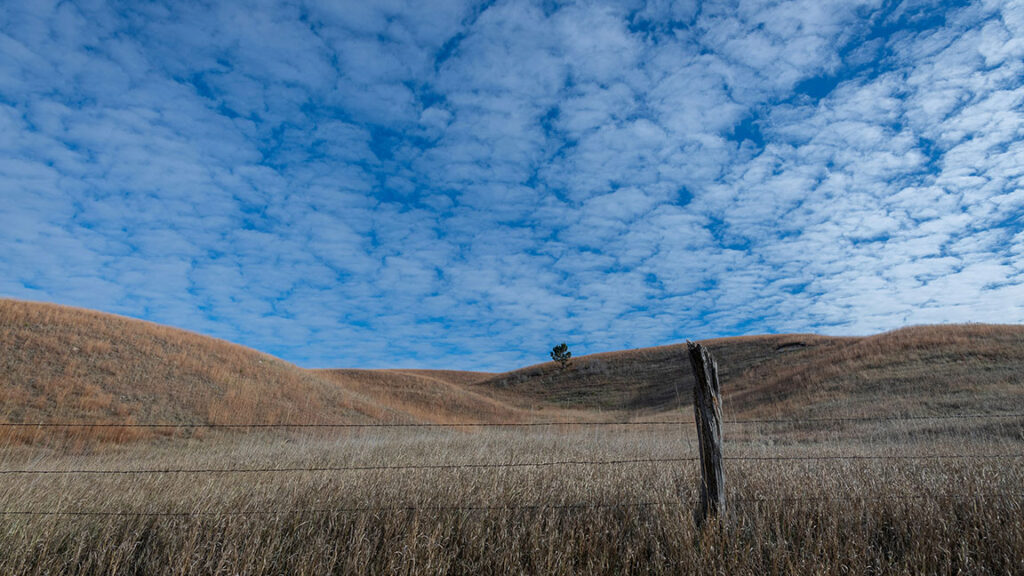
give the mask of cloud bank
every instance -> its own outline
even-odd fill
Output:
[[[14,0],[0,5],[0,295],[88,307],[165,323],[236,341],[308,366],[425,367],[502,370],[545,360],[549,347],[565,340],[576,354],[719,336],[773,332],[869,333],[922,322],[1024,322],[1024,3],[1016,0],[965,2],[855,0],[580,2],[317,2],[305,0],[207,3]]]

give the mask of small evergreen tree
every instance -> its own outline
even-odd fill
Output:
[[[550,355],[553,361],[558,362],[562,370],[566,369],[569,365],[571,360],[572,354],[568,349],[568,345],[564,342],[552,348]]]

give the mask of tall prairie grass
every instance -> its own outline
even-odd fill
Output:
[[[695,454],[689,427],[628,427],[460,430],[436,429],[380,429],[323,433],[224,434],[74,452],[67,446],[9,445],[2,451],[0,470],[162,470],[166,472],[107,475],[71,474],[0,474],[0,510],[7,512],[102,513],[111,515],[0,515],[0,573],[5,574],[728,574],[910,574],[933,573],[1008,574],[1024,572],[1024,458],[928,460],[841,459],[831,460],[735,460],[739,457],[875,456],[1016,454],[1024,451],[1020,421],[1007,421],[996,435],[974,428],[931,430],[918,423],[870,423],[857,430],[781,430],[771,426],[735,426],[727,430],[726,463],[728,510],[722,522],[698,534],[691,519],[698,472],[692,460],[623,464],[570,464],[523,467],[324,471],[184,473],[169,470],[533,463],[684,458]]]
[[[725,428],[728,511],[720,523],[697,534],[691,516],[698,482],[690,416],[677,413],[692,391],[688,365],[680,345],[579,357],[567,371],[547,363],[504,374],[409,371],[310,371],[229,343],[143,322],[59,306],[0,300],[0,423],[31,422],[222,424],[647,420],[680,419],[679,426],[569,426],[542,428],[395,428],[228,431],[204,428],[0,427],[0,574],[105,574],[1007,574],[1024,573],[1024,419],[900,420],[902,416],[1023,413],[1024,327],[974,325],[912,328],[865,338],[783,335],[706,341],[720,365],[727,419],[811,418],[785,424],[734,424]],[[894,417],[872,422],[817,420],[831,416]],[[958,455],[951,459],[907,459],[914,455]],[[479,467],[488,464],[539,463],[532,466]]]

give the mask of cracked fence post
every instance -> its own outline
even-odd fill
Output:
[[[694,514],[695,521],[699,529],[709,519],[723,514],[725,510],[724,478],[722,466],[722,412],[719,381],[716,362],[708,350],[702,345],[687,341],[688,350],[695,377],[694,394],[694,409],[699,443],[701,478],[699,487],[700,499]]]

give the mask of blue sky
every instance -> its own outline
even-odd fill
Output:
[[[419,367],[503,370],[546,360],[549,347],[565,340],[576,355],[727,335],[793,332],[867,334],[911,324],[1024,321],[1024,4],[1020,0],[964,2],[846,0],[549,2],[364,1],[140,2],[10,0],[0,3],[0,296],[76,305],[169,324],[238,342],[310,367]]]

